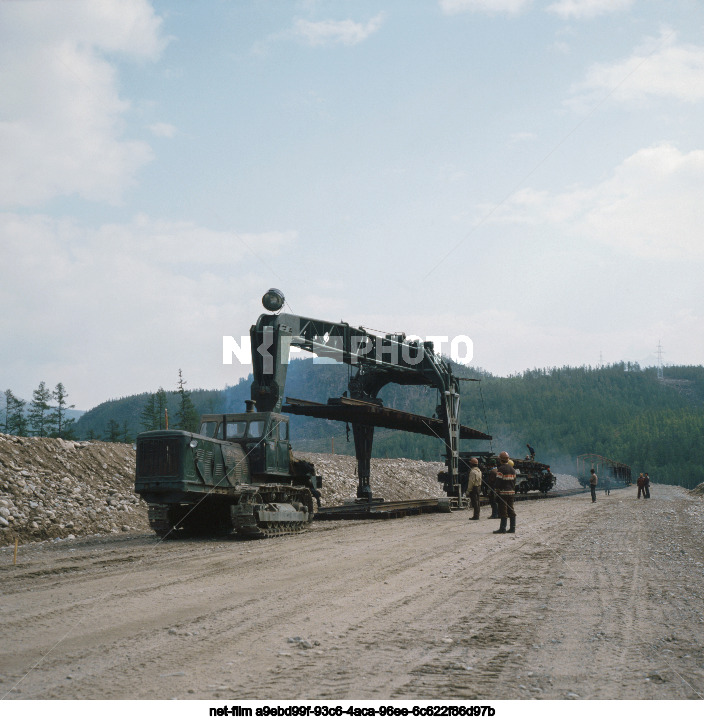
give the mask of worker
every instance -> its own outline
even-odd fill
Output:
[[[529,455],[529,460],[533,461],[535,458],[535,451],[531,445],[530,444],[526,444],[527,449],[528,447]]]
[[[649,474],[646,472],[644,475],[643,485],[644,495],[645,500],[650,498],[650,483]]]
[[[496,473],[495,468],[496,464],[495,460],[492,458],[487,461],[489,472],[484,482],[487,489],[487,495],[491,509],[491,519],[498,519],[499,517],[497,498],[495,489]]]
[[[611,481],[610,477],[606,476],[604,480],[604,489],[605,495],[610,495]]]
[[[515,484],[516,475],[513,467],[509,462],[509,455],[506,451],[502,451],[499,455],[499,466],[490,472],[490,476],[493,476],[493,483],[496,490],[500,521],[500,527],[493,533],[514,533],[516,524],[516,516],[514,508]],[[507,519],[510,519],[510,526],[507,532]]]
[[[644,474],[641,472],[637,480],[637,484],[638,492],[637,498],[640,499],[642,494],[645,498],[644,483]]]
[[[598,477],[596,473],[594,467],[591,470],[591,475],[589,480],[590,484],[591,497],[593,503],[596,503],[596,489],[598,482]]]
[[[479,463],[477,457],[473,457],[469,459],[470,468],[468,482],[468,494],[473,511],[473,515],[470,520],[479,520],[480,516],[480,508],[479,497],[482,481],[482,474],[479,468]]]

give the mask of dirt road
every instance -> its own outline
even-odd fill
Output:
[[[304,535],[259,541],[180,541],[159,543],[149,535],[110,536],[21,546],[17,566],[12,567],[12,547],[0,550],[0,697],[11,699],[525,699],[699,699],[704,697],[704,548],[704,501],[674,487],[654,486],[651,500],[635,500],[635,489],[619,489],[591,504],[587,495],[519,504],[517,534],[493,536],[496,521],[469,522],[467,513],[438,514],[387,521],[316,522]]]

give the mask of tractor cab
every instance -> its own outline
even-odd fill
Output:
[[[266,412],[248,412],[236,414],[210,414],[202,416],[201,421],[200,435],[219,440],[241,445],[247,456],[252,475],[289,475],[290,471],[289,453],[290,449],[288,417],[281,414]]]

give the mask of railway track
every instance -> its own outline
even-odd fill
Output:
[[[467,506],[460,509],[457,505],[455,499],[447,497],[437,497],[439,498],[418,499],[402,501],[375,501],[370,503],[365,501],[354,501],[338,506],[320,508],[315,515],[315,520],[334,520],[372,518],[394,518],[424,513],[449,512],[453,510],[465,510]],[[581,488],[559,491],[551,491],[545,494],[539,493],[516,494],[515,502],[530,501],[569,496],[588,492]],[[479,504],[485,506],[489,505],[488,498],[482,497]]]

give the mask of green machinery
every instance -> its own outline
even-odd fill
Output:
[[[148,502],[150,526],[161,536],[177,531],[240,535],[258,537],[299,531],[314,518],[313,496],[318,496],[322,481],[311,464],[292,457],[287,412],[352,423],[358,472],[358,501],[371,503],[370,462],[375,426],[395,428],[437,436],[444,441],[449,494],[463,504],[459,478],[459,438],[488,439],[492,437],[459,424],[459,379],[453,375],[449,364],[434,352],[433,343],[409,340],[402,334],[380,336],[342,322],[334,323],[279,312],[285,303],[282,292],[272,288],[262,299],[267,311],[250,330],[253,366],[253,380],[247,412],[203,416],[199,434],[177,430],[144,432],[137,437],[136,491]],[[345,397],[322,404],[283,398],[291,345],[356,367]],[[388,383],[437,387],[441,400],[432,419],[384,407],[376,395]]]

